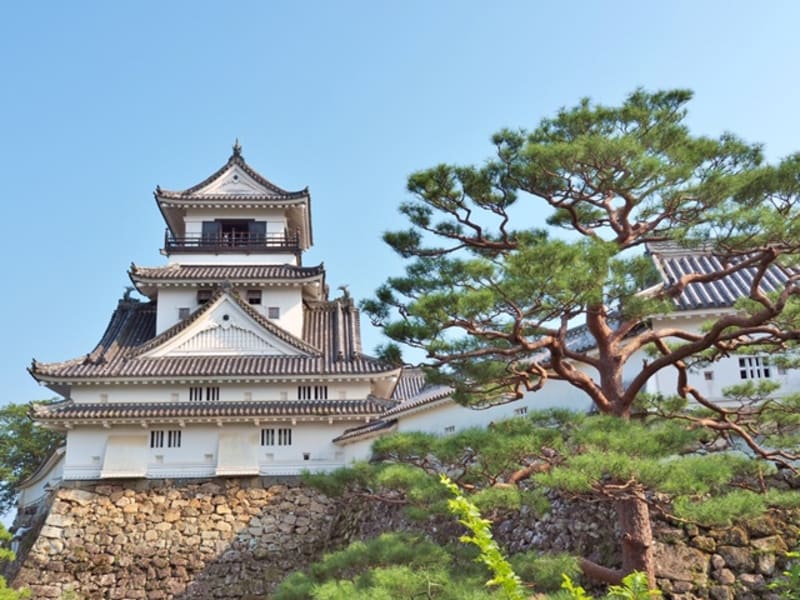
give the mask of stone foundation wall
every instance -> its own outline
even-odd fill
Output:
[[[257,478],[179,485],[164,485],[141,490],[142,484],[96,485],[81,489],[59,489],[49,515],[14,581],[14,586],[29,586],[35,598],[184,600],[225,598],[248,599],[267,598],[269,592],[285,575],[314,561],[335,539],[332,530],[336,509],[335,502],[308,488],[289,485],[270,485]]]
[[[295,483],[272,483],[257,478],[178,484],[142,482],[58,490],[50,512],[27,556],[23,556],[14,585],[31,587],[34,599],[92,600],[99,599],[143,599],[164,600],[219,599],[263,600],[288,573],[304,568],[326,552],[355,539],[369,538],[384,531],[423,530],[439,541],[452,540],[462,532],[452,518],[436,517],[423,524],[406,520],[400,507],[355,498],[333,499]],[[657,579],[667,599],[751,600],[777,598],[767,587],[785,566],[784,552],[796,546],[800,529],[800,513],[775,513],[726,529],[706,529],[655,522]],[[580,503],[554,498],[552,511],[541,519],[526,509],[495,520],[495,537],[511,553],[532,549],[570,552],[612,567],[619,557],[614,512],[609,505]]]

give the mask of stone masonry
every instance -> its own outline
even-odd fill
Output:
[[[163,484],[149,489],[137,489],[137,484],[95,485],[80,489],[59,489],[47,519],[13,583],[31,588],[34,599],[45,598],[178,600],[224,598],[250,599],[263,598],[288,573],[303,567],[318,557],[331,541],[335,510],[334,502],[311,489],[298,486],[266,483],[257,478],[176,485]]]
[[[284,576],[313,562],[326,552],[355,539],[371,537],[385,531],[422,529],[439,541],[451,540],[461,533],[454,520],[439,516],[423,524],[405,520],[399,507],[355,498],[329,498],[295,481],[279,483],[250,478],[180,483],[139,481],[113,484],[89,484],[80,488],[58,490],[50,511],[29,552],[21,556],[21,565],[13,586],[28,586],[36,599],[87,600],[165,600],[218,599],[265,600]],[[774,512],[723,530],[655,522],[657,578],[665,598],[677,600],[756,600],[777,598],[768,588],[785,566],[785,551],[796,547],[800,530],[800,512]],[[613,567],[617,549],[613,511],[608,506],[553,499],[551,512],[541,517],[528,510],[494,517],[495,537],[509,553],[531,550],[571,552]]]

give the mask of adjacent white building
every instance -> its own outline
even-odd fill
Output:
[[[21,487],[21,506],[33,505],[62,480],[94,480],[112,478],[200,478],[220,476],[293,475],[306,470],[331,470],[369,457],[371,443],[377,436],[394,431],[420,431],[445,434],[550,406],[567,406],[579,410],[591,408],[584,394],[563,382],[549,382],[543,390],[515,402],[479,411],[455,405],[446,386],[427,386],[419,369],[398,369],[362,353],[358,311],[349,295],[330,299],[322,265],[303,266],[303,253],[313,244],[309,190],[285,191],[259,174],[245,162],[238,142],[226,164],[199,184],[182,191],[155,190],[155,199],[167,225],[163,251],[168,264],[156,267],[130,266],[130,281],[145,299],[121,298],[98,345],[85,356],[57,363],[32,362],[30,373],[64,399],[57,404],[34,406],[32,417],[41,425],[66,432],[66,446]],[[679,326],[699,331],[707,319],[732,310],[733,303],[747,291],[747,283],[732,276],[713,284],[691,284],[677,301],[677,311],[651,317],[649,327]],[[733,356],[692,372],[690,383],[712,399],[721,399],[723,388],[743,380],[768,379],[780,382],[782,392],[800,389],[797,371],[777,369],[765,356]],[[648,248],[666,283],[684,273],[719,269],[712,256],[662,243]],[[647,392],[675,394],[675,373],[665,369],[647,382]],[[784,285],[787,276],[777,270],[768,274],[765,284],[776,290]],[[590,351],[594,340],[579,327],[572,342]],[[630,360],[632,377],[641,360]]]

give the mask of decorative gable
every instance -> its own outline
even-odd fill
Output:
[[[269,330],[248,312],[228,294],[222,294],[213,301],[211,306],[201,309],[202,314],[187,326],[142,355],[146,358],[215,355],[309,356],[303,349]]]
[[[274,195],[275,191],[259,183],[247,173],[240,165],[233,163],[227,169],[220,177],[194,192],[196,196],[237,195]]]

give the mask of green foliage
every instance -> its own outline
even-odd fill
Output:
[[[613,585],[609,587],[607,593],[604,597],[604,600],[653,600],[661,597],[661,591],[650,589],[648,583],[646,574],[638,572],[633,572],[623,578],[621,585]],[[564,574],[563,579],[562,588],[567,592],[569,600],[593,600],[581,586],[575,584],[568,575]]]
[[[502,130],[492,137],[497,155],[480,166],[438,165],[409,176],[410,199],[399,205],[409,227],[385,234],[384,239],[406,262],[405,274],[389,278],[362,308],[396,342],[423,349],[438,372],[438,380],[453,385],[457,401],[480,405],[510,399],[553,379],[565,380],[587,395],[601,412],[629,418],[634,401],[655,374],[712,362],[737,351],[761,355],[777,350],[784,355],[774,363],[800,364],[796,343],[800,311],[800,297],[754,292],[736,304],[750,319],[722,324],[719,317],[705,325],[702,339],[676,322],[663,330],[649,327],[649,316],[675,311],[674,298],[683,282],[665,280],[644,250],[650,242],[671,242],[678,246],[708,248],[732,273],[704,274],[704,283],[776,267],[800,265],[800,249],[793,240],[800,239],[800,154],[766,165],[760,147],[728,134],[715,138],[693,135],[686,124],[689,90],[652,91],[636,90],[617,106],[604,106],[585,99],[526,130]],[[686,387],[676,386],[671,395],[661,399],[661,412],[675,413],[688,398]],[[568,335],[578,324],[587,327],[598,343],[575,351]],[[730,397],[747,402],[769,391],[764,389],[730,389]],[[547,217],[545,230],[518,218],[521,214]],[[637,344],[652,357],[641,368]]]
[[[562,588],[566,591],[570,600],[592,600],[592,599],[582,586],[575,584],[567,574],[563,574]]]
[[[322,560],[311,566],[307,572],[295,572],[283,581],[273,595],[274,600],[362,600],[424,597],[439,600],[489,600],[500,597],[491,591],[483,589],[480,573],[451,552],[419,536],[395,534],[385,534],[367,542],[354,542],[345,549],[325,555]]]
[[[479,560],[495,575],[486,584],[490,586],[497,586],[504,591],[508,600],[524,600],[525,596],[521,581],[493,538],[489,521],[481,517],[479,509],[461,494],[457,486],[443,474],[440,481],[455,497],[448,500],[448,505],[452,513],[459,517],[459,521],[472,533],[460,536],[460,541],[475,545],[479,550]]]
[[[550,592],[560,590],[564,575],[574,578],[580,576],[580,568],[577,560],[574,556],[566,554],[541,555],[533,552],[526,552],[510,556],[509,560],[515,573],[525,582],[534,582],[537,590],[544,592]]]
[[[767,506],[766,496],[747,490],[735,490],[719,496],[696,499],[685,497],[677,498],[674,503],[674,510],[676,515],[682,518],[712,526],[731,526],[734,521],[745,520],[758,516],[766,510]]]
[[[789,561],[786,569],[782,572],[782,576],[778,579],[769,584],[769,589],[774,590],[782,600],[800,600],[800,562],[796,559],[800,559],[800,552],[792,551],[785,554]]]
[[[8,404],[0,409],[0,512],[4,513],[14,508],[16,486],[32,474],[64,440],[64,435],[36,426],[28,416],[29,405],[25,404]]]
[[[657,590],[653,590],[649,588],[648,581],[646,574],[639,572],[634,572],[623,578],[622,585],[614,585],[609,587],[606,597],[607,600],[651,600],[661,597],[661,592]]]
[[[7,586],[7,583],[4,578],[0,577],[0,600],[25,600],[31,598],[31,591],[26,588],[20,590],[16,590]]]
[[[302,482],[307,485],[329,496],[341,496],[349,487],[356,486],[367,486],[372,479],[373,469],[368,463],[354,463],[352,466],[340,468],[328,473],[321,473],[305,471],[301,474]]]
[[[31,592],[27,587],[20,590],[16,590],[8,587],[7,583],[4,577],[0,577],[0,600],[25,600],[31,597]],[[11,541],[12,535],[7,530],[4,525],[0,524],[0,562],[13,560],[15,555],[8,547]]]

